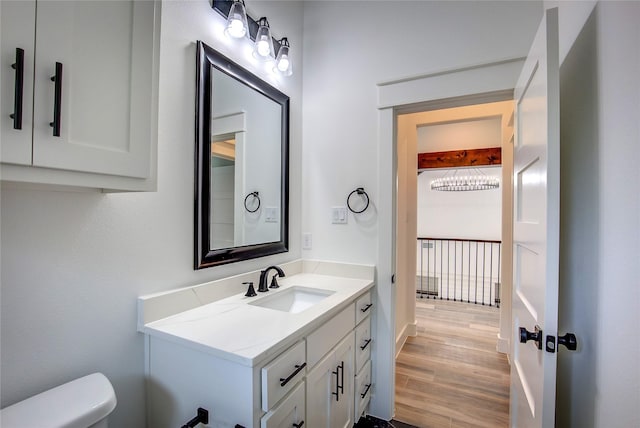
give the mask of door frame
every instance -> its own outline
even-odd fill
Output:
[[[396,243],[396,191],[397,167],[396,116],[400,114],[512,99],[515,84],[524,63],[524,57],[504,60],[384,82],[378,84],[378,206],[391,208],[379,211],[378,225],[379,231],[376,286],[374,298],[377,309],[372,329],[376,339],[373,346],[373,375],[375,384],[379,386],[371,398],[369,414],[388,421],[394,417],[396,336],[395,331],[396,286],[391,282],[395,271]],[[511,323],[509,306],[508,317],[509,333],[506,340],[510,337]],[[503,321],[501,319],[501,338]]]

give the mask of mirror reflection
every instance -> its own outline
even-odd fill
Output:
[[[198,41],[197,54],[198,58],[197,81],[196,142],[195,268],[198,269],[288,251],[288,153],[289,131],[289,97],[203,43]]]
[[[281,173],[281,124],[282,106],[251,88],[212,66],[212,97],[211,184],[210,250],[279,241],[280,237]]]

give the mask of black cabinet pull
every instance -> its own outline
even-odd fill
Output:
[[[16,48],[16,62],[11,66],[15,71],[14,101],[14,113],[10,114],[10,116],[13,120],[13,128],[20,131],[22,127],[23,93],[24,83],[24,50],[20,48]]]
[[[370,303],[368,304],[360,310],[362,311],[360,312],[364,312],[363,313],[369,310],[373,305],[374,304]]]
[[[365,345],[360,346],[361,351],[362,350],[365,350],[368,345],[370,344],[372,339],[367,339],[364,344]]]
[[[307,366],[306,362],[300,365],[295,365],[295,371],[286,378],[280,378],[280,382],[281,387],[283,387],[292,379],[303,369]]]
[[[63,64],[59,62],[56,62],[55,71],[55,75],[51,77],[51,81],[55,82],[54,101],[54,115],[53,122],[50,122],[50,126],[53,127],[53,136],[59,137],[60,135],[61,116],[62,92]]]
[[[298,428],[300,428],[304,426],[304,421],[299,422],[301,423],[295,424],[294,422],[293,427]]]
[[[372,385],[371,383],[366,385],[366,389],[364,391],[361,395],[361,398],[365,398],[365,397]]]
[[[331,372],[336,375],[336,391],[331,393],[336,396],[336,401],[339,401],[339,393],[341,392],[344,394],[343,386],[344,382],[344,362],[340,362],[342,363],[336,367],[336,371]],[[341,371],[342,375],[340,376]],[[341,384],[342,381],[342,386]]]

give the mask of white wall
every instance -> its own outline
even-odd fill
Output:
[[[436,1],[410,2],[373,2],[344,1],[340,2],[305,2],[305,35],[303,130],[303,232],[313,233],[313,249],[303,252],[303,256],[351,262],[378,263],[380,235],[378,225],[393,215],[391,204],[381,205],[380,200],[390,201],[391,195],[380,193],[378,177],[388,173],[394,160],[393,152],[378,144],[378,123],[384,115],[385,124],[389,111],[377,111],[377,83],[417,75],[522,56],[526,54],[542,13],[541,2],[458,2]],[[373,391],[372,414],[389,418],[392,412],[386,404],[393,399],[393,378],[382,372],[393,365],[393,356],[386,348],[391,342],[380,336],[374,347],[374,372],[379,386]],[[370,215],[356,218],[350,214],[348,225],[331,225],[330,220],[330,206],[344,205],[347,194],[357,186],[364,186],[373,200]],[[376,333],[393,336],[395,327],[391,274],[385,271],[378,279],[377,295],[382,299],[376,313]],[[393,137],[393,132],[385,127],[384,134]],[[384,191],[393,187],[390,181]]]
[[[559,326],[560,334],[573,331],[578,337],[578,351],[571,353],[561,347],[558,356],[557,416],[558,426],[602,427],[621,427],[640,426],[640,341],[637,331],[640,321],[640,266],[640,175],[639,171],[640,111],[640,54],[638,48],[640,41],[640,2],[601,2],[593,9],[593,3],[560,3],[559,13],[561,29],[561,115],[561,221]]]
[[[264,75],[232,45],[219,40],[222,18],[211,9],[207,0],[170,1],[163,4],[161,55],[158,160],[158,191],[154,193],[108,194],[3,188],[1,194],[1,367],[2,407],[89,372],[102,371],[114,384],[118,403],[111,422],[111,426],[139,428],[145,425],[143,336],[136,332],[136,298],[141,295],[208,281],[300,257],[300,213],[302,65],[302,4],[295,2],[248,2],[249,12],[254,16],[267,15],[276,37],[288,36],[291,43],[294,75],[274,84],[291,97],[291,249],[289,253],[194,272],[193,234],[195,62],[196,40],[201,39],[247,67]]]
[[[446,171],[438,170],[425,170],[418,175],[418,236],[434,238],[451,238],[501,240],[501,222],[502,216],[501,193],[500,189],[494,189],[481,191],[453,192],[437,191],[430,188],[431,181],[444,175]],[[480,170],[482,174],[502,180],[502,167],[487,167]],[[477,174],[477,170],[471,169],[458,170],[458,175],[468,175]],[[450,171],[447,176],[451,175]]]

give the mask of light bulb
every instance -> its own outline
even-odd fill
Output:
[[[266,57],[271,54],[270,53],[270,48],[269,44],[268,39],[265,35],[261,39],[256,42],[256,50],[259,56]]]
[[[287,71],[290,65],[290,62],[287,55],[283,55],[277,65],[278,69],[280,72],[284,72]]]
[[[227,32],[231,37],[236,38],[243,38],[246,34],[246,29],[241,19],[235,17],[230,20],[229,25],[227,28]]]

